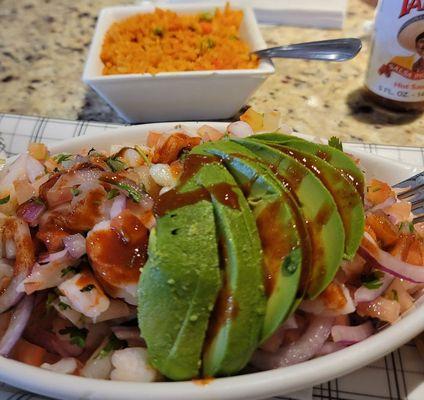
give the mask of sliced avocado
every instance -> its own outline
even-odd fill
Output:
[[[220,157],[226,167],[233,176],[246,197],[255,218],[264,254],[264,280],[267,303],[261,337],[261,341],[266,341],[288,316],[293,307],[295,300],[303,297],[309,278],[311,245],[305,222],[300,210],[291,195],[275,177],[271,171],[250,151],[245,147],[233,142],[220,140],[216,142],[203,144],[197,150]],[[298,287],[302,276],[302,286]]]
[[[312,243],[312,278],[307,292],[309,298],[314,299],[324,290],[333,279],[338,269],[343,256],[345,239],[343,224],[332,196],[320,181],[312,172],[290,156],[265,144],[259,140],[251,138],[247,139],[231,139],[243,145],[267,162],[273,172],[292,193],[296,197],[308,224],[308,229]]]
[[[156,228],[151,232],[148,250],[149,258],[142,271],[139,284],[139,295],[138,314],[140,329],[147,346],[151,364],[167,377],[174,380],[185,380],[198,376],[201,363],[201,355],[210,313],[214,305],[221,283],[219,267],[218,247],[213,207],[211,202],[203,200],[199,202],[173,210],[157,220]]]
[[[338,170],[346,180],[354,186],[362,199],[364,195],[364,175],[352,159],[342,151],[327,145],[314,143],[295,136],[287,135],[276,133],[267,133],[250,136],[253,138],[264,140],[292,147],[312,154],[322,159],[327,162]]]
[[[183,190],[194,190],[197,185],[205,188],[211,193],[217,224],[218,236],[221,248],[221,265],[224,283],[217,300],[210,322],[203,355],[203,376],[229,375],[239,371],[247,364],[258,344],[263,324],[266,301],[264,291],[262,269],[262,252],[260,240],[253,216],[242,192],[231,175],[221,163],[210,163],[203,166],[194,177],[183,186]],[[201,148],[195,148],[193,154],[201,154]]]
[[[356,253],[362,239],[365,221],[363,202],[357,191],[341,174],[338,170],[322,159],[315,156],[306,151],[300,150],[304,147],[302,142],[291,142],[284,145],[276,144],[264,141],[269,145],[294,158],[315,174],[315,175],[324,185],[332,195],[337,207],[343,222],[345,233],[345,258],[352,259]]]

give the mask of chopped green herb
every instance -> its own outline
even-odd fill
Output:
[[[95,285],[94,284],[90,284],[86,286],[81,289],[80,288],[80,292],[89,292],[95,288]]]
[[[337,149],[341,151],[343,151],[343,148],[341,140],[337,137],[336,136],[332,136],[328,141],[328,145]]]
[[[70,337],[70,342],[75,345],[84,349],[88,331],[86,328],[79,329],[75,327],[68,327],[63,329],[59,330],[59,334],[64,335],[69,335]]]
[[[38,197],[34,197],[33,200],[33,202],[39,205],[45,205],[44,201],[40,198]]]
[[[201,13],[199,17],[199,20],[203,22],[211,22],[213,19],[213,14],[210,12],[203,12],[205,13]]]
[[[99,353],[97,357],[97,358],[101,359],[104,358],[109,355],[112,351],[123,348],[126,344],[126,342],[118,339],[115,335],[112,335],[109,340],[108,342]]]
[[[72,195],[74,196],[78,196],[81,192],[82,191],[77,188],[71,188]]]
[[[67,304],[61,301],[60,301],[58,305],[60,309],[64,311],[65,310],[70,308],[71,307]]]
[[[150,166],[151,165],[151,161],[150,161],[145,153],[141,147],[142,146],[136,145],[135,144],[135,149],[142,158],[145,161],[146,165]]]
[[[79,269],[77,267],[69,266],[61,270],[61,277],[65,277],[68,273],[78,273],[79,271]]]
[[[132,187],[123,183],[117,183],[117,186],[126,191],[131,199],[135,202],[138,203],[142,200],[142,193],[141,193]]]
[[[55,161],[59,164],[60,164],[65,161],[69,160],[72,156],[71,154],[65,153],[61,153],[53,157]]]
[[[379,187],[372,189],[372,192],[377,192],[381,190],[381,188]]]
[[[0,205],[3,205],[8,203],[10,199],[10,195],[7,195],[7,196],[0,199]]]
[[[118,172],[126,169],[126,164],[120,160],[115,156],[107,159],[106,162],[113,172]]]
[[[111,190],[107,192],[107,199],[111,200],[112,199],[119,195],[120,191],[114,188],[111,189]]]
[[[381,287],[383,283],[381,279],[384,276],[382,272],[378,271],[374,271],[370,273],[365,275],[361,276],[362,285],[371,290],[377,289]]]
[[[206,51],[206,50],[214,48],[215,46],[216,45],[214,40],[210,38],[205,38],[200,44],[200,48],[202,51]]]
[[[159,27],[155,27],[153,30],[153,34],[156,36],[161,37],[163,37],[164,33],[164,32],[163,28]]]
[[[52,307],[52,303],[57,299],[57,295],[55,293],[49,292],[47,296],[46,304],[46,308],[48,309]]]

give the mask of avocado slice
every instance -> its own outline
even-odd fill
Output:
[[[327,145],[314,143],[295,136],[276,133],[267,133],[250,136],[253,138],[268,141],[287,146],[303,151],[305,151],[327,162],[338,170],[346,180],[354,186],[361,198],[363,198],[365,185],[364,179],[364,175],[352,159],[342,151]]]
[[[151,364],[167,377],[174,380],[185,380],[198,376],[201,362],[201,354],[208,324],[209,317],[221,285],[221,278],[219,268],[218,246],[213,207],[211,201],[203,200],[196,203],[178,208],[167,213],[157,220],[157,224],[150,234],[148,251],[149,257],[142,271],[139,284],[138,316],[140,329],[146,343]]]
[[[266,301],[264,291],[262,268],[263,261],[260,240],[254,219],[246,199],[232,176],[220,162],[206,164],[183,186],[183,190],[193,190],[198,186],[204,187],[210,192],[214,208],[221,253],[221,265],[224,283],[218,296],[210,321],[203,354],[203,376],[230,375],[239,371],[247,364],[258,344],[263,324]],[[198,154],[202,154],[201,147],[196,147],[188,157]]]
[[[314,299],[324,290],[333,279],[338,269],[344,253],[345,234],[341,218],[332,196],[320,181],[312,172],[290,156],[278,150],[267,145],[262,141],[252,138],[246,139],[230,139],[241,144],[249,149],[268,163],[270,168],[273,172],[292,193],[296,198],[308,223],[308,229],[312,243],[312,277],[307,293],[309,298]]]
[[[310,277],[311,245],[304,218],[291,195],[275,177],[270,169],[258,159],[256,155],[238,143],[223,140],[202,144],[197,150],[219,157],[230,172],[245,195],[255,218],[264,254],[264,280],[267,303],[261,337],[261,343],[269,338],[274,332],[289,315],[296,299],[300,300],[303,296]]]
[[[345,258],[352,259],[355,255],[362,239],[365,222],[363,202],[357,191],[341,174],[338,170],[322,159],[302,150],[303,146],[302,142],[287,143],[287,145],[283,145],[271,143],[264,141],[269,145],[294,158],[300,163],[313,172],[315,176],[319,179],[332,195],[340,215],[342,219],[345,232]]]

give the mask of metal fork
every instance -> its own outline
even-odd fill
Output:
[[[405,180],[393,186],[395,188],[399,189],[403,189],[397,195],[398,199],[409,201],[412,205],[411,209],[414,216],[413,223],[424,222],[424,170],[416,175]]]

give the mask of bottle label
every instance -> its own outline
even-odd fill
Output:
[[[392,100],[404,102],[424,102],[424,0],[380,0],[377,12],[374,35],[366,80],[366,86],[376,94]]]

